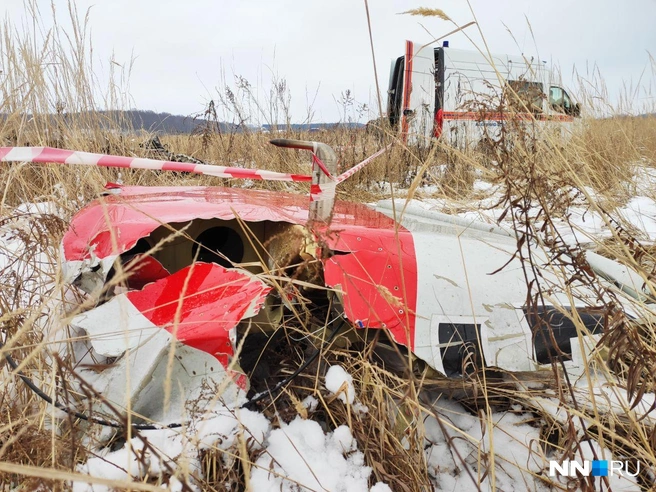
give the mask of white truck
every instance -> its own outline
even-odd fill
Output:
[[[392,62],[388,93],[387,116],[392,127],[400,131],[404,142],[410,145],[426,146],[434,139],[439,139],[458,149],[474,148],[499,132],[500,128],[512,121],[531,129],[548,126],[560,133],[567,132],[575,118],[580,117],[580,107],[558,83],[545,62],[521,56],[489,55],[474,51],[450,48],[447,41],[439,48],[406,40],[405,54]]]

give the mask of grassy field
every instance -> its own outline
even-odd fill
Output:
[[[315,364],[288,387],[276,403],[258,408],[276,427],[297,417],[322,421],[330,431],[346,423],[373,472],[371,485],[380,480],[399,492],[431,490],[434,471],[425,452],[428,416],[444,430],[452,423],[431,405],[437,398],[459,400],[464,413],[483,429],[492,425],[492,414],[517,414],[540,435],[531,452],[558,459],[576,457],[589,438],[623,459],[637,459],[645,466],[637,481],[644,490],[652,489],[656,472],[656,428],[651,410],[640,404],[656,385],[655,325],[640,323],[616,309],[590,367],[616,381],[612,388],[629,392],[628,404],[615,411],[592,390],[578,400],[559,367],[541,374],[507,375],[493,381],[478,373],[460,380],[447,380],[411,364],[394,371],[378,365],[367,346],[348,344],[345,338],[320,354],[324,365],[339,364],[352,375],[359,401],[369,412],[358,412],[324,390]],[[494,208],[506,211],[520,240],[537,239],[554,253],[566,245],[554,223],[568,220],[571,207],[584,207],[606,220],[610,235],[592,245],[598,251],[634,269],[643,277],[653,297],[656,262],[653,239],[625,220],[619,212],[637,194],[656,201],[656,187],[645,189],[644,172],[656,172],[656,117],[619,116],[586,120],[567,143],[536,138],[512,147],[499,140],[485,153],[460,153],[436,144],[430,149],[405,148],[392,131],[338,130],[307,134],[283,131],[277,137],[323,141],[338,151],[342,172],[391,142],[393,148],[338,189],[338,199],[367,202],[392,196],[436,201],[452,212],[478,211],[486,199],[495,198]],[[58,263],[59,243],[71,217],[81,206],[100,195],[107,180],[137,185],[202,185],[243,186],[241,182],[170,173],[13,164],[0,167],[0,225],[3,239],[0,284],[3,347],[50,393],[65,391],[68,361],[61,334],[55,344],[48,338],[53,329],[63,329],[81,294],[63,283]],[[164,158],[144,144],[153,136],[141,131],[122,131],[122,121],[111,121],[93,109],[122,107],[120,91],[99,89],[94,81],[86,26],[82,22],[72,44],[63,43],[58,31],[41,43],[7,23],[0,28],[0,96],[0,146],[48,146],[120,155]],[[56,412],[19,381],[4,363],[0,394],[0,490],[68,490],[81,465],[93,457],[98,443],[107,437],[100,429]],[[218,133],[209,124],[193,135],[161,136],[167,150],[219,165],[307,174],[310,164],[307,154],[279,149],[267,144],[272,135],[256,132]],[[161,490],[161,484],[189,491],[188,479],[202,490],[244,490],[261,451],[241,437],[227,450],[218,445],[198,451],[201,468],[183,467],[102,484],[121,490]],[[485,478],[493,489],[496,475],[493,439],[467,459],[479,464],[470,485]],[[261,182],[247,186],[308,194],[307,186]],[[573,479],[569,484],[553,483],[543,475],[544,484],[563,491],[569,486],[593,491],[592,481]],[[548,389],[558,396],[560,412],[556,418],[540,398]],[[293,368],[307,355],[284,350],[278,363]],[[572,267],[596,288],[601,288],[582,262]],[[234,115],[239,109],[227,101],[219,102],[221,114]],[[299,403],[312,395],[319,403],[311,412]],[[633,310],[652,315],[653,307],[636,301]],[[444,442],[457,456],[459,435]],[[494,196],[476,186],[477,181],[492,185]],[[85,117],[71,117],[82,110]],[[51,352],[56,346],[61,358]]]

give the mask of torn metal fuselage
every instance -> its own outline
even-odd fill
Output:
[[[534,266],[550,291],[549,303],[533,314],[526,309],[527,277],[518,259],[513,259],[518,244],[515,239],[488,226],[456,223],[443,215],[408,209],[400,216],[401,205],[380,204],[377,211],[360,204],[336,202],[329,229],[308,228],[307,198],[285,193],[214,187],[125,187],[113,187],[111,194],[91,203],[74,217],[62,243],[65,278],[102,302],[96,307],[77,315],[70,324],[85,331],[95,357],[111,361],[114,368],[102,372],[95,386],[108,400],[162,422],[179,414],[185,402],[200,398],[202,380],[234,389],[234,398],[249,385],[236,357],[236,328],[244,319],[275,329],[295,288],[285,270],[291,265],[301,265],[316,284],[336,291],[340,312],[358,329],[384,329],[394,343],[404,346],[436,372],[453,378],[465,374],[467,361],[511,371],[532,371],[558,357],[580,364],[580,345],[572,342],[580,332],[557,305],[578,312],[592,335],[604,329],[603,316],[585,309],[598,300],[582,286],[574,303],[546,258],[538,256]],[[172,414],[165,409],[178,405]],[[171,386],[162,390],[163,381]]]
[[[100,301],[98,306],[74,316],[70,325],[86,332],[95,361],[111,361],[111,369],[102,371],[95,388],[114,404],[163,421],[179,413],[184,402],[199,398],[196,389],[203,378],[246,391],[248,382],[235,357],[237,325],[246,318],[258,325],[274,327],[280,322],[285,304],[293,300],[295,287],[284,271],[291,265],[302,265],[309,272],[320,271],[319,281],[338,291],[344,315],[357,326],[388,329],[394,341],[412,347],[414,313],[400,307],[416,305],[416,289],[402,289],[402,282],[416,282],[416,265],[412,235],[402,228],[398,230],[393,220],[363,205],[337,203],[330,231],[307,230],[308,216],[307,199],[296,195],[229,188],[203,187],[113,187],[110,194],[89,204],[73,218],[62,243],[64,279]],[[161,380],[172,383],[170,390],[161,389]],[[178,405],[173,413],[158,410]],[[125,385],[126,372],[130,374],[129,388]],[[187,367],[193,358],[193,370]]]

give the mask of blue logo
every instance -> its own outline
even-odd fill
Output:
[[[609,466],[607,460],[593,460],[592,462],[591,475],[594,477],[607,477],[609,474]]]

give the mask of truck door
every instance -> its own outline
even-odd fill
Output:
[[[403,142],[409,145],[427,145],[433,133],[435,109],[435,77],[434,49],[429,46],[424,47],[420,44],[410,41],[406,41],[406,45],[404,61],[404,79],[402,97],[401,133]]]

